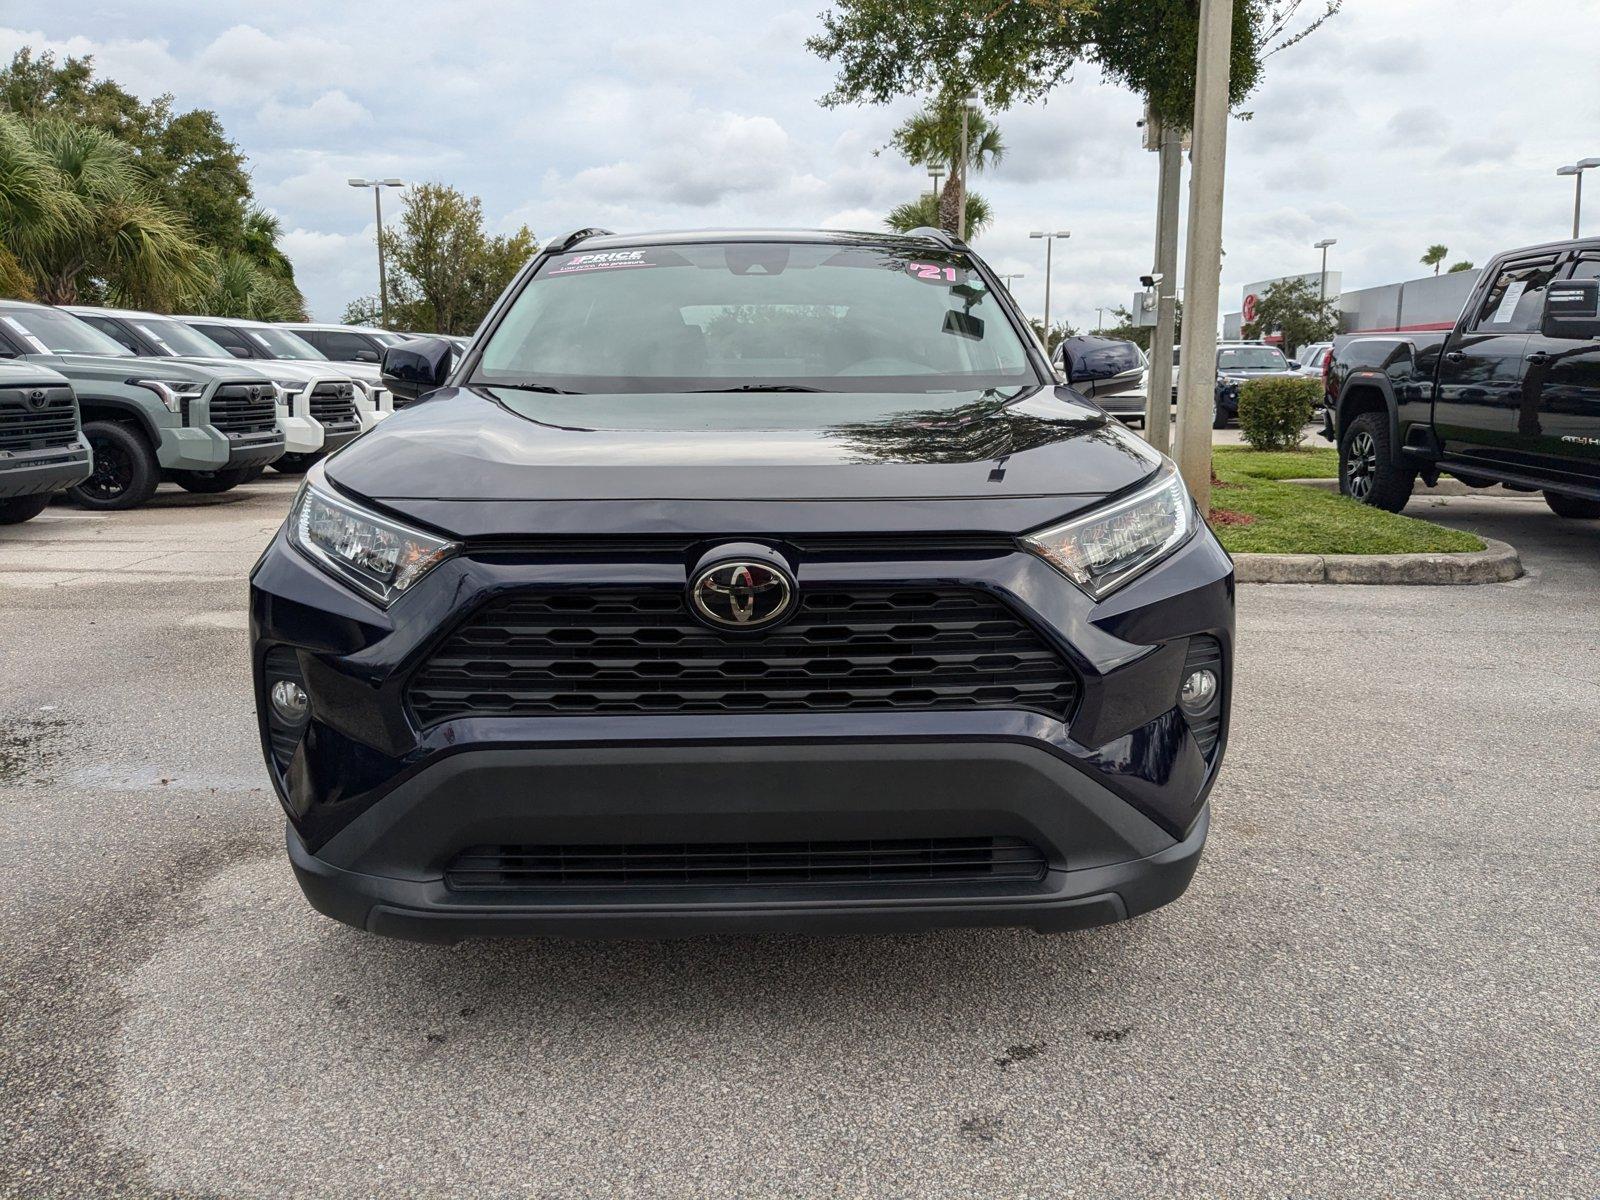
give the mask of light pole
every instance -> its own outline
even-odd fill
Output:
[[[1060,238],[1065,239],[1070,237],[1070,231],[1034,231],[1029,234],[1030,239],[1044,239],[1046,243],[1046,266],[1044,300],[1044,317],[1045,339],[1047,350],[1051,330],[1050,319],[1051,281],[1053,240]]]
[[[937,202],[940,195],[940,182],[945,173],[945,169],[941,166],[931,166],[928,171],[929,176],[933,179],[933,195],[935,199],[937,208]]]
[[[1103,329],[1103,314],[1104,310],[1103,306],[1097,306],[1097,318],[1095,332],[1098,333]]]
[[[969,93],[962,100],[961,138],[959,167],[961,174],[962,184],[958,198],[959,210],[957,216],[957,236],[964,241],[966,234],[966,186],[969,175],[968,150],[968,120],[970,112],[980,104],[980,97]]]
[[[1321,271],[1319,278],[1319,300],[1326,301],[1326,278],[1327,248],[1337,243],[1337,239],[1327,238],[1314,243],[1313,247],[1322,250]]]
[[[1008,292],[1012,291],[1012,280],[1019,279],[1026,277],[1023,273],[1012,273],[999,275],[1004,284]]]
[[[403,180],[396,178],[370,179],[350,178],[346,180],[349,186],[356,188],[371,188],[374,194],[376,221],[379,276],[380,326],[388,328],[386,276],[382,232],[381,190],[386,187],[399,188],[405,186]]]
[[[1575,181],[1575,188],[1572,237],[1576,240],[1580,235],[1582,180],[1582,172],[1588,169],[1600,167],[1600,157],[1580,159],[1576,163],[1558,168],[1556,172],[1557,176],[1573,176]]]

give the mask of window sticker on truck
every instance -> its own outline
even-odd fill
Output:
[[[1527,281],[1516,281],[1508,284],[1504,295],[1490,320],[1489,324],[1505,324],[1510,322],[1515,312],[1518,303],[1527,287]]]

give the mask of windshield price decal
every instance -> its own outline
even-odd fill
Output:
[[[565,259],[548,273],[552,275],[583,273],[596,271],[631,268],[652,267],[659,264],[647,259],[647,251],[643,250],[600,252],[574,255]]]

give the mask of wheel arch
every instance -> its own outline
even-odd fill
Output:
[[[153,422],[141,406],[131,400],[115,397],[79,393],[78,401],[81,425],[97,420],[110,421],[135,427],[149,444],[153,453],[159,449],[161,437]]]
[[[1402,453],[1397,404],[1390,381],[1384,375],[1374,372],[1358,372],[1347,377],[1339,392],[1335,433],[1335,444],[1340,446],[1350,423],[1358,416],[1371,412],[1381,413],[1387,415],[1391,444],[1396,454]]]

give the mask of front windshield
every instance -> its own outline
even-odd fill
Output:
[[[240,331],[268,353],[271,358],[307,361],[327,361],[326,357],[310,343],[295,333],[273,327],[241,327]]]
[[[170,356],[181,356],[228,359],[232,357],[226,349],[200,332],[175,320],[160,318],[140,318],[129,321],[133,326]]]
[[[76,317],[62,311],[45,308],[17,308],[5,310],[0,317],[14,333],[20,335],[32,353],[105,355],[112,356],[131,356],[131,351],[105,334]]]
[[[1287,361],[1279,349],[1269,346],[1251,346],[1218,348],[1218,369],[1223,370],[1287,370]]]
[[[579,392],[659,392],[752,389],[934,393],[1018,385],[1037,381],[1020,337],[965,255],[910,246],[736,242],[664,246],[555,256],[543,264],[484,347],[472,383],[544,386]]]

